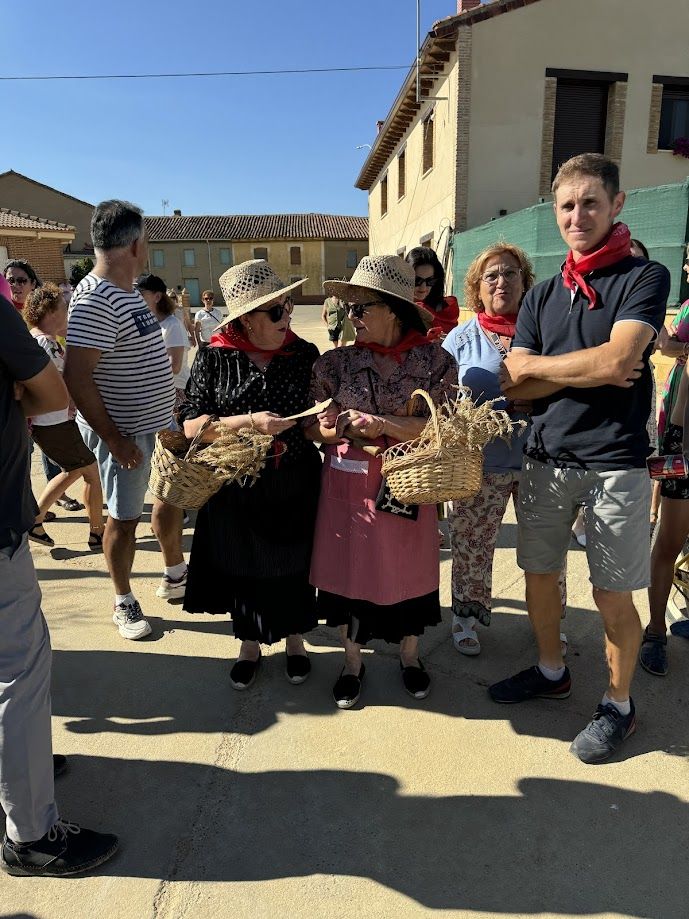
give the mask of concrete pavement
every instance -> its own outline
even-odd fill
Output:
[[[284,678],[284,646],[270,648],[254,688],[242,695],[231,690],[227,672],[237,648],[225,618],[188,615],[155,597],[162,561],[146,517],[140,526],[134,584],[154,633],[148,641],[128,644],[111,623],[112,592],[102,556],[86,551],[86,518],[58,510],[59,520],[49,526],[56,548],[32,547],[54,645],[54,749],[69,755],[70,771],[57,781],[58,800],[65,818],[121,834],[121,853],[90,877],[62,881],[0,877],[0,916],[31,917],[191,919],[198,917],[390,917],[621,916],[669,919],[688,916],[689,754],[689,642],[670,638],[671,672],[664,680],[639,672],[633,685],[640,725],[616,762],[587,768],[568,754],[569,742],[589,719],[606,685],[601,623],[592,606],[584,552],[573,546],[569,556],[569,613],[565,624],[574,689],[568,701],[497,707],[486,694],[489,683],[534,662],[533,642],[525,613],[523,579],[514,559],[515,520],[511,510],[502,531],[494,571],[495,616],[490,629],[481,631],[482,655],[473,659],[456,654],[449,640],[449,551],[440,552],[444,624],[423,636],[422,654],[434,680],[430,698],[419,704],[403,693],[395,649],[379,644],[366,656],[367,672],[361,703],[351,711],[336,710],[329,692],[342,664],[334,633],[321,627],[309,637],[314,672],[307,684],[292,687]],[[294,318],[297,331],[326,347],[318,307],[301,307]],[[638,603],[647,619],[645,596]]]

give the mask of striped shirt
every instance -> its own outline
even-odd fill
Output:
[[[137,290],[127,292],[90,273],[77,286],[70,303],[67,338],[67,347],[86,347],[101,350],[101,357],[94,370],[93,376],[108,413],[122,435],[153,433],[170,425],[175,394],[171,367],[158,322]],[[77,422],[89,425],[79,411]]]

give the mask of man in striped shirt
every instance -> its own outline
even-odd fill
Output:
[[[77,287],[70,304],[64,379],[78,409],[77,422],[86,443],[96,456],[109,513],[103,541],[104,552],[115,590],[114,620],[123,638],[138,639],[150,634],[151,628],[131,590],[130,578],[135,551],[135,530],[143,509],[155,433],[171,424],[174,393],[171,367],[158,322],[133,284],[147,263],[147,242],[142,210],[127,202],[110,200],[96,206],[90,226],[96,257],[95,267]]]

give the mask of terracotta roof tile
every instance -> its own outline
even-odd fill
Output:
[[[0,207],[0,229],[44,230],[42,231],[51,230],[73,232],[75,228],[71,226],[54,221],[2,207]]]
[[[169,242],[207,240],[225,240],[229,241],[291,239],[368,240],[368,219],[364,217],[308,213],[304,214],[198,216],[149,216],[145,217],[150,242]]]

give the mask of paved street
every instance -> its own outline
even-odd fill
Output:
[[[688,915],[689,775],[689,642],[670,639],[671,673],[663,680],[639,672],[633,687],[640,725],[616,763],[587,768],[567,753],[570,740],[586,724],[606,685],[601,623],[592,609],[584,552],[573,546],[569,556],[569,611],[565,626],[574,685],[570,700],[498,707],[487,697],[488,684],[534,662],[533,642],[525,612],[523,579],[514,559],[515,521],[511,512],[501,534],[494,575],[495,614],[491,627],[481,633],[483,653],[475,659],[456,654],[449,639],[449,551],[441,551],[443,625],[424,636],[421,651],[434,680],[430,698],[419,704],[403,693],[395,649],[378,644],[366,658],[367,672],[361,703],[350,712],[335,709],[330,690],[342,664],[334,633],[322,627],[309,637],[314,672],[307,684],[292,687],[284,678],[284,646],[270,648],[254,688],[240,695],[229,687],[229,662],[238,649],[225,618],[189,615],[155,597],[162,561],[146,515],[140,527],[133,583],[154,631],[149,641],[127,643],[111,622],[112,593],[102,557],[86,551],[86,518],[57,509],[60,518],[48,528],[57,542],[53,550],[32,546],[54,644],[54,749],[69,756],[70,771],[56,782],[63,817],[120,834],[121,852],[94,875],[74,880],[0,879],[0,914],[5,917],[92,919],[191,919],[231,915],[238,919],[420,917],[624,916],[674,919]],[[295,330],[326,347],[319,307],[297,307]],[[638,595],[646,619],[646,597]]]

